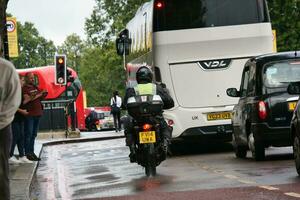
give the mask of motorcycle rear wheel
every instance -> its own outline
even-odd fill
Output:
[[[147,149],[147,161],[145,167],[145,173],[147,177],[151,176],[155,176],[156,174],[156,168],[155,151],[154,144],[149,144],[149,145]]]

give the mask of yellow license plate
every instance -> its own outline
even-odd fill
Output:
[[[289,111],[294,111],[297,104],[297,102],[290,102],[289,101],[288,106]]]
[[[154,143],[156,142],[155,131],[148,131],[144,132],[139,132],[139,140],[141,144],[148,143]]]
[[[207,119],[208,121],[217,120],[222,120],[231,119],[232,115],[232,113],[230,112],[219,112],[217,113],[208,113],[207,115]]]

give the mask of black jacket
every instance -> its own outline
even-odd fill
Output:
[[[174,107],[174,102],[172,98],[169,94],[166,88],[164,88],[160,85],[156,84],[156,87],[157,93],[161,98],[164,104],[164,105],[163,109],[169,109],[173,107]],[[128,88],[126,91],[124,99],[124,108],[122,109],[127,109],[127,102],[128,98],[135,96],[136,96],[134,88]]]

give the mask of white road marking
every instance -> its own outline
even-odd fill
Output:
[[[285,195],[293,197],[300,198],[300,194],[291,192],[289,193],[284,193]]]
[[[259,188],[270,190],[271,191],[278,190],[280,189],[275,187],[269,186],[259,186]]]
[[[239,182],[247,184],[256,184],[256,182],[247,180],[238,180]]]
[[[224,177],[232,179],[238,179],[238,177],[233,175],[224,175]]]

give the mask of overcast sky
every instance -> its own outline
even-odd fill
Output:
[[[61,45],[67,36],[73,33],[77,34],[83,39],[85,39],[84,28],[85,18],[87,18],[91,15],[93,8],[95,4],[95,0],[9,0],[7,12],[11,14],[15,17],[22,23],[26,21],[34,23],[40,34],[48,40],[52,40],[56,45]]]

